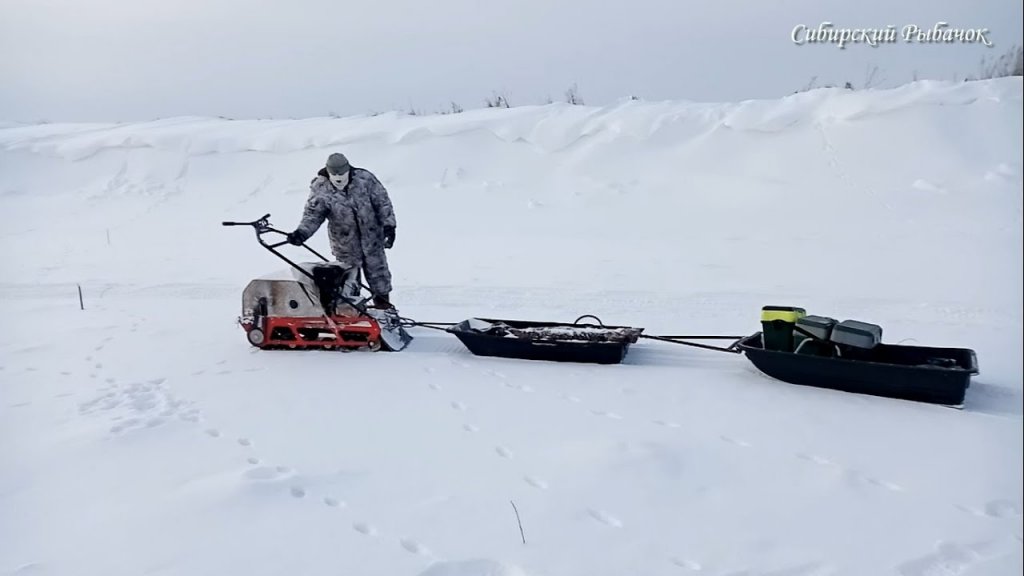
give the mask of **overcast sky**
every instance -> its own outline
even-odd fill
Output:
[[[995,57],[1022,41],[1021,0],[663,0],[611,0],[599,9],[600,0],[0,0],[0,121],[130,121],[182,115],[276,118],[355,114],[409,108],[432,112],[454,101],[466,108],[478,108],[494,91],[506,93],[513,106],[561,99],[574,82],[586,104],[608,104],[631,94],[652,100],[730,101],[780,97],[807,85],[809,81],[863,84],[871,67],[878,66],[877,84],[885,88],[919,78],[953,79],[976,73],[983,56]],[[826,21],[848,28],[916,25],[926,30],[943,21],[962,29],[988,28],[992,49],[983,45],[895,43],[877,46],[794,45],[790,32],[801,23],[813,28]]]

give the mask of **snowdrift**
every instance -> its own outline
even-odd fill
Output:
[[[556,105],[446,115],[262,120],[175,118],[139,124],[0,125],[0,309],[6,324],[0,349],[0,574],[366,574],[424,576],[728,575],[1001,574],[1021,572],[1022,449],[1022,82],[1011,78],[971,83],[919,82],[885,91],[816,90],[777,100],[718,104],[628,101],[608,108]],[[392,194],[399,225],[390,259],[402,314],[426,321],[458,321],[474,316],[569,321],[583,314],[657,333],[751,333],[763,304],[781,304],[884,325],[886,341],[971,347],[982,367],[962,410],[792,386],[763,377],[740,358],[655,344],[635,347],[621,366],[582,366],[473,357],[450,336],[421,332],[408,350],[395,354],[253,353],[236,325],[242,286],[281,264],[221,220],[249,220],[270,212],[273,225],[289,230],[298,222],[311,178],[333,150],[376,173]],[[311,244],[327,252],[323,229]]]

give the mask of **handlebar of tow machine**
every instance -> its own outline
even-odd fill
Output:
[[[222,221],[222,226],[253,226],[258,232],[262,230],[265,231],[275,231],[270,227],[269,220],[270,215],[269,213],[256,220],[249,222]]]
[[[266,243],[263,239],[262,235],[269,232],[273,232],[288,237],[288,233],[274,228],[270,225],[269,220],[270,215],[269,213],[256,220],[249,222],[222,221],[222,226],[253,226],[259,243],[279,257],[298,268],[300,268],[277,252],[275,248],[290,244],[287,239],[271,244]],[[305,248],[322,260],[326,262],[329,260],[304,242],[299,245]]]

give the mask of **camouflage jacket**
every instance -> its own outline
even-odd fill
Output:
[[[386,189],[370,171],[352,166],[350,173],[350,181],[344,189],[338,190],[330,181],[324,168],[311,183],[309,196],[304,209],[301,221],[295,231],[299,240],[305,241],[317,231],[324,221],[328,220],[328,236],[332,253],[339,262],[362,268],[366,275],[367,283],[375,294],[385,295],[391,292],[391,277],[385,252],[384,228],[396,228],[396,219],[393,207]]]

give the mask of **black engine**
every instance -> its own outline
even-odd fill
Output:
[[[359,269],[352,267],[346,267],[340,263],[334,262],[314,266],[312,270],[314,282],[319,292],[321,305],[327,313],[333,315],[340,304],[348,304],[359,309]]]

